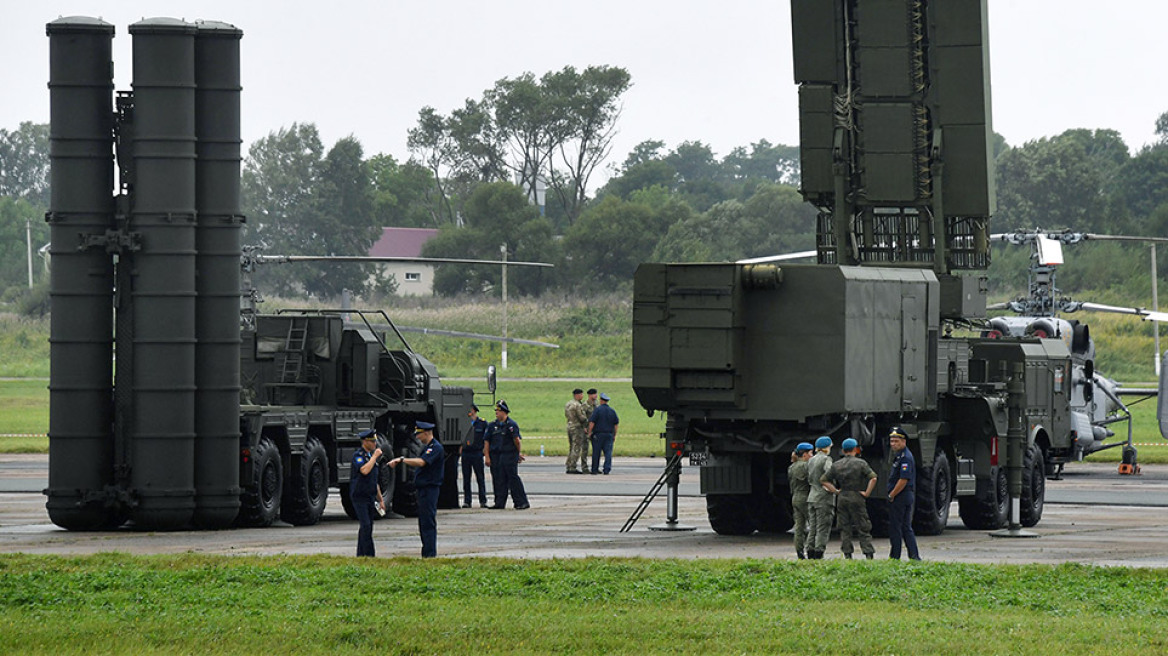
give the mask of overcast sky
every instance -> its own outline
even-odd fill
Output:
[[[762,139],[793,146],[798,140],[797,96],[792,77],[789,1],[593,0],[571,2],[518,0],[384,0],[380,1],[170,0],[4,0],[0,21],[0,128],[13,129],[22,121],[48,122],[48,43],[44,24],[63,15],[99,16],[116,26],[114,53],[117,89],[129,89],[131,69],[129,25],[145,17],[166,16],[227,21],[242,29],[243,137],[247,143],[294,122],[315,122],[327,147],[351,133],[363,143],[367,157],[382,151],[406,159],[406,133],[426,104],[446,113],[469,97],[477,98],[497,80],[530,71],[538,76],[565,66],[613,65],[629,69],[634,86],[626,94],[611,162],[619,163],[637,142],[658,138],[671,147],[686,139],[709,143],[718,155]],[[1162,73],[1168,1],[1128,0],[1118,4],[1091,0],[989,0],[994,127],[1012,146],[1074,128],[1117,129],[1133,152],[1153,140],[1155,118],[1168,109],[1168,88]]]

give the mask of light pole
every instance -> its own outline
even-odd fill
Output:
[[[504,242],[500,247],[502,262],[502,312],[503,324],[502,335],[505,339],[502,343],[502,351],[501,364],[504,371],[507,367],[507,341],[505,341],[508,336],[507,319],[508,300],[507,293],[507,247]]]
[[[28,245],[28,288],[33,289],[33,218],[25,217],[25,241]]]
[[[1157,253],[1156,244],[1152,242],[1151,247],[1152,291],[1153,311],[1158,313],[1157,272]],[[1154,320],[1153,325],[1155,354],[1154,361],[1154,366],[1157,379],[1162,375],[1161,366],[1160,336],[1159,329],[1159,322]]]

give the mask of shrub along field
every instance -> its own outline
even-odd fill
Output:
[[[377,559],[357,561],[346,557],[134,556],[116,553],[76,558],[18,555],[0,556],[0,652],[28,654],[101,653],[382,653],[407,654],[502,653],[724,653],[986,654],[1058,652],[1062,654],[1144,654],[1168,651],[1168,571],[1064,565],[979,565],[882,561],[651,560],[599,559],[524,561],[484,559]]]

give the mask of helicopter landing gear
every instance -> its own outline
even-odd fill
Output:
[[[1137,449],[1132,446],[1128,445],[1123,447],[1122,454],[1122,461],[1117,471],[1121,475],[1140,475],[1140,469],[1137,458]]]

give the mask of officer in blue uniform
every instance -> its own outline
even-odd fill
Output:
[[[498,463],[491,473],[498,472],[499,476],[495,491],[495,502],[491,509],[505,509],[508,492],[516,510],[524,510],[530,507],[523,483],[519,476],[518,463],[525,461],[521,449],[522,440],[519,427],[515,421],[509,418],[509,408],[505,400],[499,400],[495,406],[496,421],[489,425],[487,431],[487,453],[488,463]]]
[[[902,541],[907,548],[909,559],[920,560],[918,548],[912,526],[916,475],[915,460],[911,452],[907,447],[906,435],[900,427],[893,427],[889,435],[889,442],[893,455],[887,486],[890,503],[889,524],[889,535],[891,544],[890,559],[900,559]]]
[[[471,482],[472,472],[477,482],[480,503],[480,507],[485,508],[487,504],[484,477],[484,458],[483,451],[488,422],[478,416],[479,409],[477,405],[472,404],[468,416],[472,421],[472,427],[462,448],[462,467],[464,502],[462,508],[470,508],[472,499]]]
[[[444,477],[444,450],[441,444],[434,438],[433,431],[435,424],[423,421],[416,421],[416,437],[422,442],[423,450],[420,457],[408,458],[403,456],[390,461],[391,468],[401,464],[419,468],[414,480],[418,510],[418,522],[422,545],[421,556],[425,558],[436,557],[436,540],[437,536],[436,513],[439,493]]]
[[[351,464],[349,492],[353,507],[359,522],[359,530],[356,556],[361,557],[375,557],[375,549],[373,538],[373,518],[379,505],[383,511],[385,507],[381,491],[378,485],[380,470],[381,449],[377,445],[377,433],[373,428],[358,433],[362,440],[361,446],[354,452]]]
[[[619,425],[619,418],[615,410],[609,405],[610,397],[607,393],[600,393],[600,404],[592,413],[590,417],[587,432],[591,439],[593,450],[590,473],[594,475],[601,473],[600,466],[600,460],[602,453],[604,458],[603,474],[608,475],[611,470],[613,448]]]

